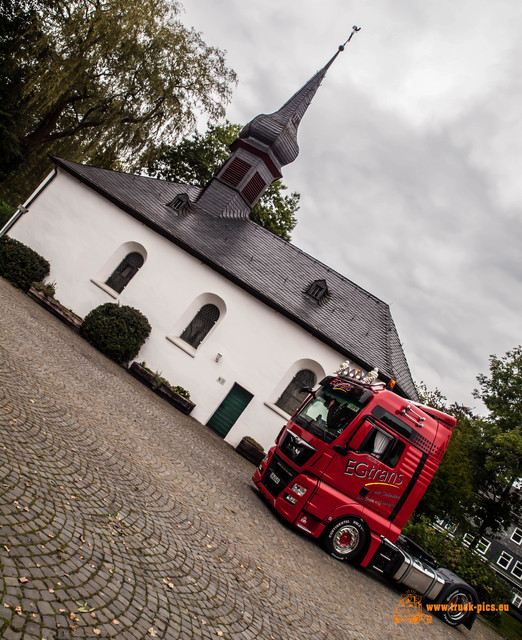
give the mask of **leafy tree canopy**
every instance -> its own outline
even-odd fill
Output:
[[[182,6],[173,0],[8,0],[0,15],[0,75],[8,81],[3,103],[8,111],[0,114],[0,144],[8,143],[11,150],[8,166],[0,167],[4,174],[10,174],[7,185],[10,200],[39,181],[48,169],[44,160],[47,153],[64,155],[68,158],[116,169],[119,163],[130,163],[145,150],[152,151],[160,140],[172,143],[193,129],[197,112],[203,112],[215,119],[222,116],[236,75],[226,66],[222,51],[205,44],[199,33],[182,25],[178,18]]]
[[[491,417],[503,432],[508,432],[518,428],[522,425],[522,346],[519,345],[500,358],[494,355],[490,355],[489,376],[481,373],[477,378],[480,388],[473,391],[474,398],[481,399],[490,412]]]
[[[490,413],[482,422],[480,445],[474,451],[478,485],[475,503],[476,522],[478,526],[475,544],[480,536],[488,530],[495,532],[510,525],[519,514],[522,503],[520,491],[514,489],[515,483],[522,478],[522,347],[518,346],[499,358],[494,355],[490,356],[489,375],[481,374],[477,377],[480,389],[475,389],[473,395],[484,403]]]
[[[454,429],[447,449],[439,467],[434,477],[416,510],[416,515],[422,515],[433,521],[437,519],[448,520],[460,527],[467,529],[470,516],[470,506],[475,486],[474,479],[475,472],[471,446],[478,436],[478,429],[470,409],[458,404],[448,405],[446,397],[437,389],[430,391],[422,381],[417,387],[418,394],[422,403],[444,412],[456,418],[457,423]]]
[[[145,154],[142,159],[150,175],[169,180],[197,186],[204,186],[213,176],[230,155],[229,147],[239,134],[242,126],[228,122],[218,125],[210,125],[204,134],[195,133],[192,137],[183,139],[180,143],[173,146],[163,145],[159,155],[154,150],[152,159]],[[291,234],[297,223],[295,215],[299,207],[299,193],[287,195],[283,192],[288,188],[278,179],[271,184],[253,209],[251,217],[253,221],[286,240],[290,240]]]
[[[449,413],[457,418],[457,425],[453,432],[447,451],[431,484],[418,507],[417,512],[431,519],[446,518],[476,535],[470,547],[475,546],[482,535],[498,532],[510,526],[516,518],[522,504],[520,491],[515,489],[515,483],[522,478],[522,347],[518,346],[501,357],[490,356],[490,373],[477,376],[480,388],[474,390],[474,397],[481,400],[490,412],[486,417],[475,416],[465,407],[454,405],[447,406],[446,399],[438,390],[430,391],[422,383],[419,388],[419,395],[424,403]]]

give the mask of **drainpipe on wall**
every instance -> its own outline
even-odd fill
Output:
[[[24,205],[19,205],[15,213],[0,230],[0,238],[2,238],[14,225],[22,215],[28,212],[28,208],[43,190],[54,178],[57,174],[57,168],[55,167],[53,172],[45,179],[36,191],[32,195]]]

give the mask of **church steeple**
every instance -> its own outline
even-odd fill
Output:
[[[340,52],[339,49],[325,66],[321,69],[276,112],[269,114],[260,114],[247,124],[240,133],[239,139],[254,139],[267,145],[274,154],[281,166],[291,163],[297,158],[299,151],[297,140],[297,133],[298,127],[307,109],[315,95],[328,70]]]
[[[299,152],[297,140],[297,132],[300,122],[331,65],[358,28],[354,27],[351,35],[324,67],[320,70],[277,111],[271,114],[260,114],[245,126],[237,139],[231,146],[231,155],[212,180],[207,184],[198,201],[199,205],[210,212],[225,217],[248,218],[253,207],[271,183],[282,177],[281,168],[295,160]]]

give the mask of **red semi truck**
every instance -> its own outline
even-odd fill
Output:
[[[472,610],[478,601],[476,591],[453,573],[437,566],[433,559],[400,533],[426,490],[443,456],[456,423],[454,418],[439,411],[402,398],[383,384],[366,383],[347,374],[346,368],[342,374],[326,377],[315,391],[310,390],[307,398],[278,435],[276,442],[253,475],[253,480],[261,493],[281,516],[308,534],[320,540],[328,553],[339,560],[347,560],[372,569],[415,591],[428,600],[448,606],[442,617],[450,625],[464,624],[470,629],[476,615]]]

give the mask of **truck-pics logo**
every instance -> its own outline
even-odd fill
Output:
[[[421,622],[428,624],[432,622],[432,616],[424,613],[422,610],[422,598],[415,591],[411,590],[400,596],[400,600],[398,605],[393,614],[395,623],[408,622],[411,624],[418,624]]]
[[[360,478],[366,478],[369,480],[374,480],[373,484],[388,484],[394,486],[400,486],[403,481],[403,474],[398,474],[395,472],[390,472],[375,466],[375,465],[370,466],[368,463],[362,462],[357,462],[354,460],[349,460],[345,472],[348,475],[354,475]]]

